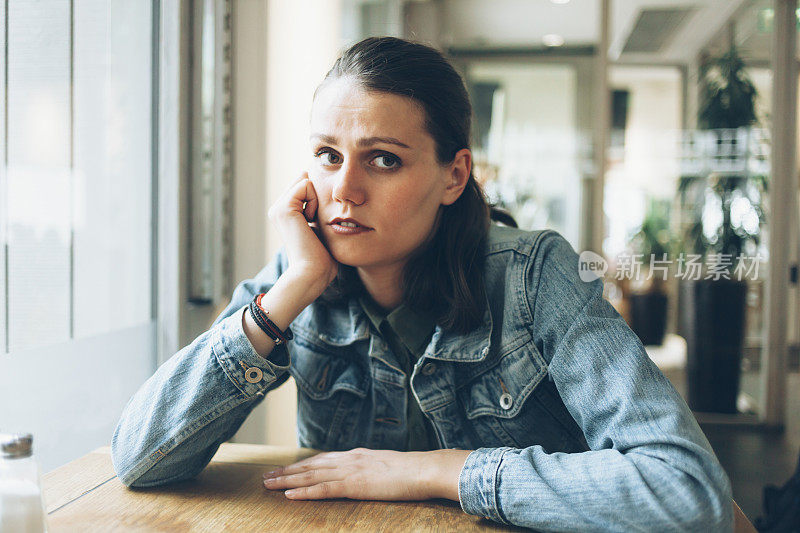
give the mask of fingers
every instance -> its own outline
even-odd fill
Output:
[[[295,182],[292,183],[292,186],[296,185],[303,181],[307,179],[309,179],[307,171],[303,171],[300,175]]]
[[[341,455],[340,452],[324,452],[283,467],[279,467],[269,472],[263,474],[264,478],[293,474],[302,472],[316,468],[336,468],[335,460]]]
[[[287,497],[303,499],[317,499],[333,497],[339,497],[333,493],[342,494],[342,488],[338,483],[342,481],[342,473],[336,471],[338,465],[335,458],[341,454],[337,452],[326,452],[284,467],[280,467],[272,471],[263,474],[265,487],[269,489],[291,489],[286,492]]]
[[[303,173],[282,195],[277,202],[270,207],[269,212],[270,219],[276,221],[282,217],[290,213],[303,213],[308,221],[306,210],[311,211],[312,219],[315,213],[317,204],[315,191],[306,172]],[[314,197],[314,205],[308,206],[309,196]]]
[[[286,491],[285,494],[289,499],[330,499],[334,498],[345,497],[345,483],[342,481],[326,481],[310,486],[297,488]]]
[[[316,485],[338,481],[342,480],[335,468],[317,468],[297,473],[268,478],[264,480],[264,486],[269,489],[301,489],[310,487]]]
[[[309,179],[306,183],[306,204],[304,210],[304,215],[306,219],[310,222],[314,220],[317,211],[318,205],[318,199],[312,182]]]
[[[300,176],[268,209],[268,218],[272,227],[276,228],[284,245],[290,268],[303,278],[312,282],[310,286],[322,293],[338,273],[338,265],[327,248],[317,220],[320,215],[320,201],[306,171]]]
[[[306,182],[310,181],[306,172],[303,172],[283,193],[282,197],[286,199],[286,203],[288,203],[293,199],[298,199],[305,202]]]
[[[301,465],[297,464],[279,468],[269,472],[264,473],[261,477],[265,480],[270,478],[285,477],[292,475],[303,473],[317,469],[332,469],[337,467],[337,465],[332,463],[317,463],[313,464],[309,464]]]
[[[302,210],[303,214],[307,221],[312,221],[315,217],[318,205],[318,200],[315,189],[312,182],[305,171],[302,176],[288,189],[289,201],[288,203],[296,209]]]

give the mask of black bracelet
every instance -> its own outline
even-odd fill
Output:
[[[258,308],[255,302],[251,302],[249,308],[252,317],[261,330],[277,345],[284,343],[285,339],[266,323],[264,316]]]
[[[283,343],[282,339],[275,334],[264,321],[262,315],[258,310],[254,302],[251,301],[248,307],[251,315],[254,321],[258,326],[276,345]]]
[[[258,293],[250,303],[249,308],[251,315],[258,326],[266,334],[277,344],[282,344],[289,340],[293,339],[293,333],[289,327],[283,332],[268,318],[267,313],[260,305],[260,297],[264,295]]]
[[[289,327],[284,331],[282,332],[278,326],[268,318],[268,312],[261,305],[261,300],[267,293],[262,293],[255,295],[254,300],[256,309],[260,314],[267,326],[271,328],[275,334],[280,337],[283,342],[293,339],[293,333]]]

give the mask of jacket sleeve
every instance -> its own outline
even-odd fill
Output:
[[[269,291],[285,267],[284,254],[280,253],[253,278],[240,282],[235,289],[230,303],[215,320],[209,330],[201,334],[160,366],[127,403],[112,438],[112,462],[119,479],[127,486],[144,487],[160,485],[194,477],[208,464],[222,442],[233,436],[248,415],[264,398],[266,393],[282,384],[288,378],[289,354],[285,346],[276,346],[266,359],[258,355],[243,330],[241,318],[254,294]]]
[[[548,363],[548,372],[569,412],[582,429],[591,450],[583,453],[546,453],[540,445],[523,448],[480,448],[469,455],[459,477],[459,499],[464,512],[543,531],[732,531],[733,514],[730,482],[687,405],[649,358],[639,340],[615,309],[602,297],[603,281],[582,282],[578,274],[578,255],[561,235],[549,230],[539,237],[527,266],[526,289],[535,343]]]

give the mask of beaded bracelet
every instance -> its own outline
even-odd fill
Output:
[[[268,312],[261,305],[261,300],[265,293],[261,293],[256,295],[250,303],[249,307],[251,315],[258,326],[274,341],[276,345],[282,344],[289,340],[293,339],[293,333],[289,327],[283,333],[268,317]]]

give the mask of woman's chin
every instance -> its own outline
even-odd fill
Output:
[[[356,268],[360,268],[379,267],[394,263],[398,260],[393,257],[388,257],[377,254],[377,250],[367,247],[333,246],[329,246],[329,251],[334,259],[340,264]]]
[[[374,262],[374,258],[366,250],[360,249],[353,249],[348,246],[329,246],[329,251],[336,262],[347,266],[356,267],[366,266]]]
[[[355,267],[365,266],[370,264],[376,260],[374,246],[365,246],[365,243],[358,243],[354,242],[352,237],[345,235],[338,235],[332,232],[329,228],[325,228],[326,231],[322,233],[321,238],[324,244],[333,258],[339,263],[345,265]]]

